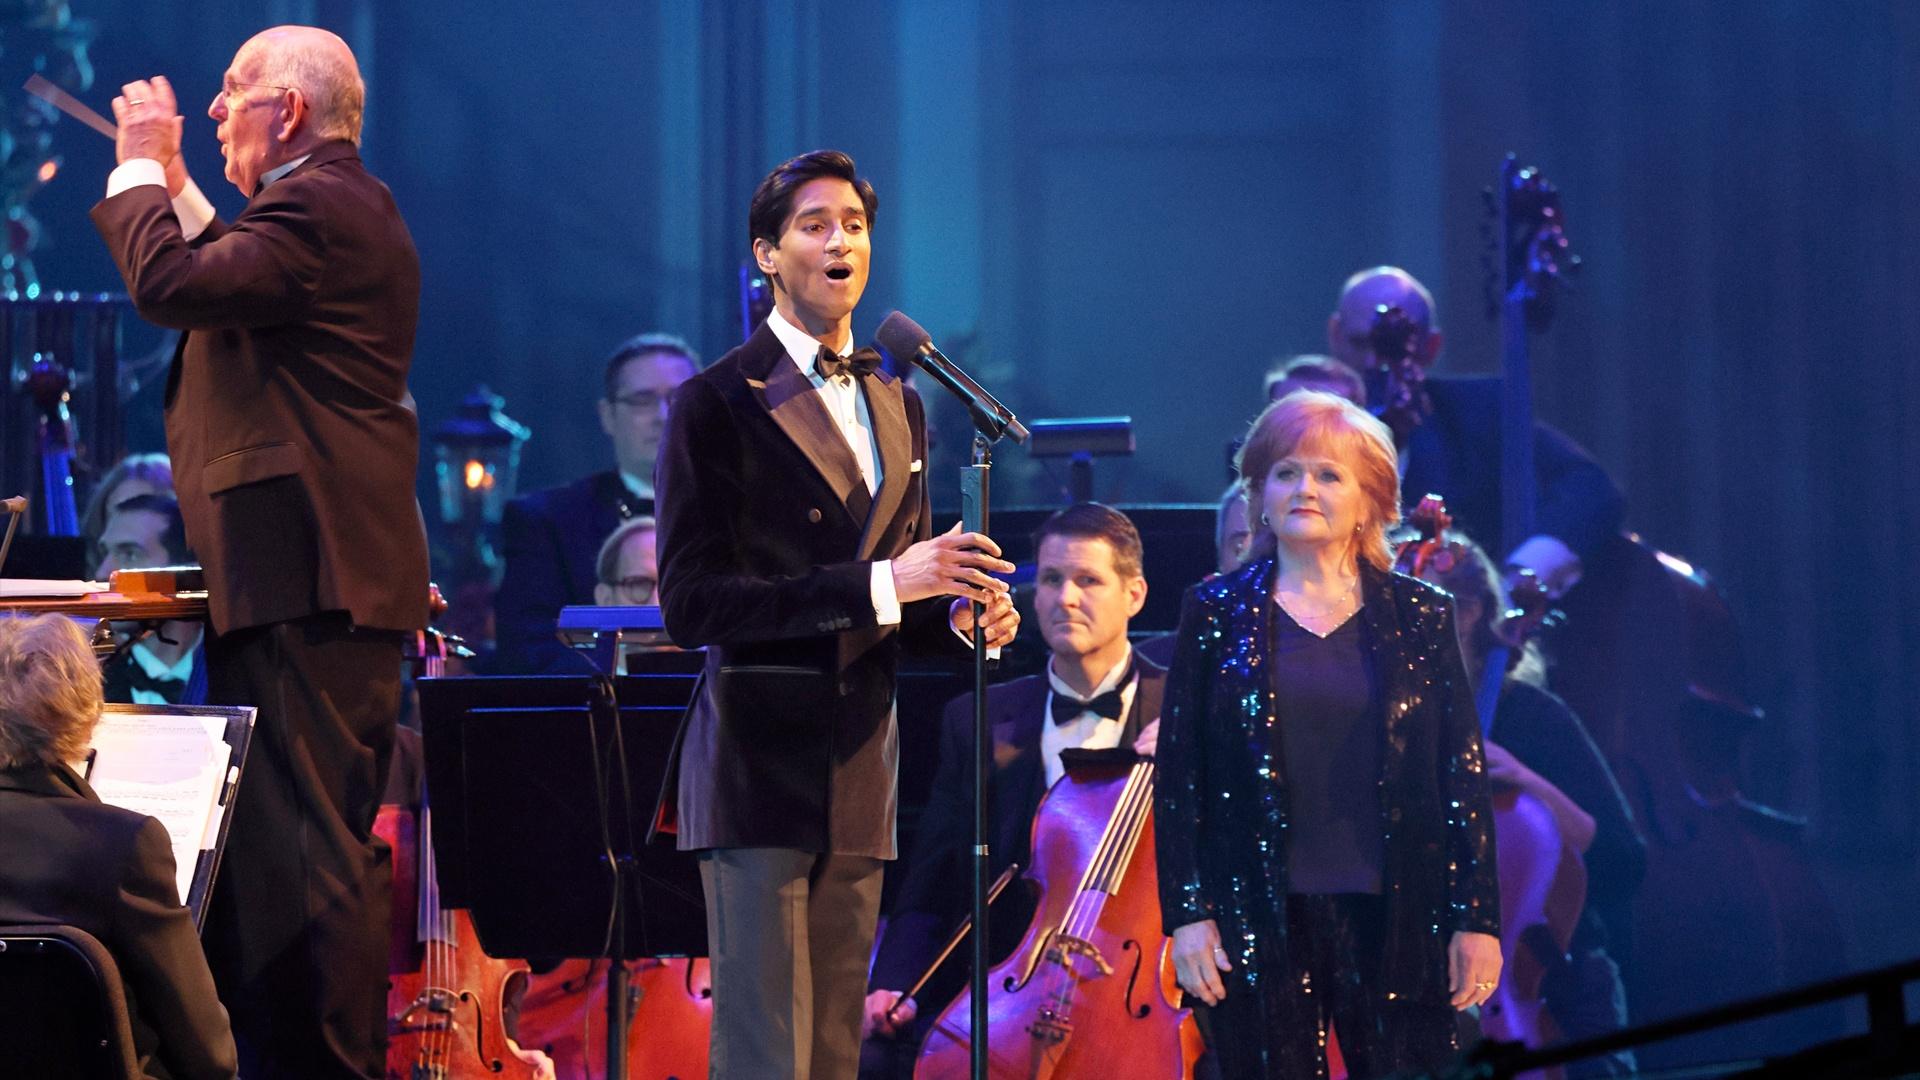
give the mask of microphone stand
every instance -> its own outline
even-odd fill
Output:
[[[992,759],[986,700],[988,652],[982,623],[986,605],[973,600],[974,704],[974,811],[971,886],[972,949],[970,1043],[972,1080],[988,1080],[988,977],[991,960],[988,925],[990,865],[987,773]],[[1027,430],[1010,411],[973,385],[963,390],[945,371],[925,363],[921,364],[966,404],[978,431],[972,442],[972,463],[961,468],[962,531],[987,534],[989,521],[991,445],[1004,435],[1012,435],[1016,442],[1026,442]],[[981,408],[981,396],[995,407]]]

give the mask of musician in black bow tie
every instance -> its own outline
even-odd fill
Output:
[[[776,308],[747,342],[680,386],[673,397],[656,477],[661,602],[666,627],[678,645],[708,647],[704,682],[681,733],[674,802],[679,847],[699,852],[706,894],[714,997],[711,1076],[841,1079],[856,1072],[862,1000],[885,860],[893,859],[898,733],[893,714],[897,658],[902,647],[966,653],[976,599],[987,605],[982,629],[989,647],[1010,642],[1019,622],[997,573],[1011,572],[991,538],[954,531],[935,537],[925,476],[926,426],[919,396],[852,350],[851,315],[867,280],[875,195],[846,154],[823,150],[787,161],[760,183],[748,214],[754,258],[773,284]]]
[[[994,741],[990,851],[995,876],[1010,862],[1028,863],[1032,820],[1046,790],[1063,775],[1061,751],[1068,748],[1109,748],[1126,745],[1145,755],[1154,753],[1165,670],[1132,650],[1126,631],[1147,597],[1139,532],[1125,515],[1104,505],[1084,502],[1054,514],[1037,529],[1034,613],[1051,654],[1047,672],[990,687],[986,703]],[[912,985],[966,912],[972,831],[973,696],[969,693],[950,702],[943,720],[938,770],[910,852],[906,875],[875,961],[867,1004],[868,1047],[862,1058],[866,1076],[896,1075],[888,1059],[906,1055],[919,1040],[906,1036],[916,1015],[932,1017],[961,984],[965,966],[958,957],[926,993],[886,1015],[904,989]],[[1031,913],[996,910],[989,926],[998,956],[1016,943]],[[1024,890],[1010,888],[1002,905],[1027,898]]]

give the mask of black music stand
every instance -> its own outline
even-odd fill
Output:
[[[620,677],[473,677],[426,679],[418,683],[430,797],[435,807],[434,849],[444,906],[469,908],[477,936],[490,956],[606,958],[618,960],[707,954],[704,899],[695,856],[646,842],[678,725],[695,686],[695,674],[675,669],[669,673]],[[608,1080],[625,1076],[627,967],[616,961],[608,973]],[[665,654],[672,668],[685,669],[687,654]]]

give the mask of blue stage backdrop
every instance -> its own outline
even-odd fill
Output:
[[[429,430],[474,382],[488,382],[533,431],[523,480],[538,487],[602,467],[609,457],[591,414],[603,354],[642,329],[684,333],[711,359],[740,339],[735,273],[746,252],[745,203],[757,177],[788,154],[829,144],[852,152],[880,190],[872,283],[855,328],[864,337],[891,307],[905,309],[1027,417],[1131,413],[1140,455],[1101,469],[1099,495],[1115,500],[1211,500],[1223,485],[1223,446],[1258,408],[1261,372],[1273,356],[1324,348],[1324,322],[1343,276],[1371,263],[1407,266],[1438,293],[1450,371],[1491,370],[1499,340],[1484,311],[1480,194],[1509,148],[1557,180],[1586,269],[1537,355],[1539,412],[1593,449],[1628,490],[1634,527],[1713,572],[1733,599],[1754,659],[1751,695],[1769,714],[1749,744],[1749,794],[1808,815],[1860,967],[1920,952],[1910,901],[1920,837],[1919,584],[1907,564],[1920,516],[1920,255],[1920,5],[1667,2],[1576,5],[1379,0],[1316,4],[985,0],[570,0],[498,10],[445,0],[291,2],[74,0],[99,25],[97,105],[125,78],[167,72],[189,104],[188,159],[217,204],[235,211],[204,110],[237,43],[274,21],[316,21],[340,31],[359,50],[371,84],[365,157],[396,192],[425,262],[425,303],[413,385]],[[38,263],[49,288],[114,288],[118,280],[84,217],[112,161],[106,142],[75,125],[61,128],[62,173],[35,203],[48,237]],[[1004,495],[1051,500],[1050,478],[1007,450]],[[938,477],[960,460],[964,421],[940,404]],[[146,392],[132,426],[155,439],[158,397]]]

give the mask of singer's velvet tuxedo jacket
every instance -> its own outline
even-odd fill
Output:
[[[329,611],[347,611],[357,626],[409,630],[426,624],[428,566],[425,532],[414,492],[419,426],[407,387],[420,293],[418,257],[388,188],[365,170],[351,142],[321,144],[304,163],[254,196],[231,223],[218,219],[191,241],[185,240],[164,188],[140,185],[98,203],[91,213],[144,319],[184,331],[168,375],[165,402],[167,441],[188,539],[206,572],[212,623],[219,634]]]
[[[749,340],[676,389],[655,474],[662,617],[676,644],[708,648],[704,682],[679,735],[677,825],[679,848],[773,847],[894,858],[898,734],[893,712],[897,658],[903,643],[964,654],[966,644],[948,628],[945,597],[904,605],[901,625],[878,627],[870,594],[871,566],[934,534],[924,467],[927,455],[924,410],[917,393],[878,370],[863,380],[883,481],[871,497],[850,449],[814,387],[764,323]]]

